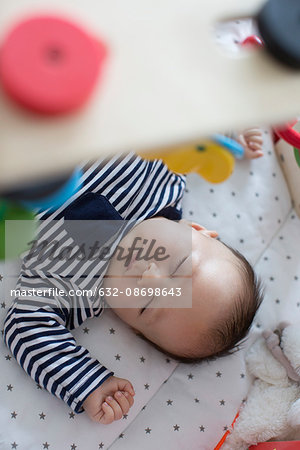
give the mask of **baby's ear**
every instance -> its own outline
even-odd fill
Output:
[[[214,238],[218,237],[218,233],[214,230],[209,230],[204,227],[205,226],[198,225],[200,224],[193,222],[189,222],[190,226],[196,230],[201,232],[205,235]]]
[[[185,219],[182,219],[178,222],[184,223],[189,226],[190,226],[196,230],[198,231],[202,230],[206,230],[206,228],[202,226],[197,223],[189,221]]]
[[[205,229],[200,231],[207,236],[214,238],[218,237],[218,233],[214,230],[209,230]]]
[[[216,231],[212,230],[208,230],[203,226],[202,226],[195,222],[191,222],[184,219],[181,219],[180,222],[183,222],[190,226],[197,231],[200,231],[207,236],[214,238],[218,237],[218,233]]]

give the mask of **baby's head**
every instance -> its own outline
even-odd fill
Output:
[[[255,314],[262,300],[262,291],[260,282],[256,277],[251,266],[242,255],[215,238],[218,236],[216,232],[207,230],[200,225],[182,220],[178,222],[160,217],[156,217],[142,222],[133,228],[121,241],[120,248],[125,249],[136,248],[130,260],[115,254],[112,258],[104,280],[104,288],[118,288],[118,297],[107,296],[106,300],[118,316],[135,330],[141,336],[172,357],[184,362],[194,362],[208,357],[224,355],[232,349],[246,336]]]

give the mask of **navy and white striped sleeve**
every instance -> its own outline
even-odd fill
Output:
[[[126,154],[116,155],[112,157],[96,161],[83,166],[83,173],[81,179],[81,185],[77,192],[63,205],[51,214],[47,211],[40,214],[38,218],[49,220],[58,219],[64,216],[64,211],[70,204],[89,192],[103,195],[110,203],[120,215],[124,219],[133,219],[140,221],[156,215],[166,208],[172,208],[177,209],[181,214],[181,204],[184,191],[186,184],[186,177],[181,174],[177,174],[169,170],[167,166],[160,160],[149,161],[143,159],[132,152]]]
[[[149,161],[141,158],[133,153],[129,153],[121,156],[116,160],[110,163],[109,176],[106,176],[107,170],[107,166],[97,166],[97,178],[94,176],[94,185],[92,185],[92,192],[100,193],[106,197],[112,205],[124,219],[132,219],[139,221],[155,216],[167,208],[171,208],[178,211],[181,217],[181,205],[184,191],[186,184],[186,178],[184,175],[175,173],[169,170],[167,166],[160,160]]]
[[[67,293],[80,270],[79,263],[77,267],[72,266],[72,277],[68,266],[58,271],[57,265],[47,266],[45,261],[36,266],[25,260],[18,283],[18,289],[26,291],[28,295],[17,295],[14,303],[8,312],[4,327],[4,339],[19,364],[37,383],[56,396],[64,401],[77,413],[83,411],[82,404],[86,397],[113,373],[92,357],[86,349],[78,345],[69,330],[81,325],[85,319],[100,315],[102,311],[102,303],[100,298],[80,298],[47,294],[47,289],[57,288]],[[132,153],[112,157],[84,166],[78,190],[59,208],[55,212],[47,211],[39,214],[38,218],[42,221],[42,227],[51,236],[63,235],[59,230],[58,223],[64,220],[64,214],[67,208],[79,204],[86,194],[93,196],[102,195],[122,219],[134,219],[138,222],[156,215],[177,211],[180,216],[181,202],[185,185],[185,177],[172,172],[160,161],[146,161]],[[101,273],[96,281],[97,286],[101,284],[105,271],[100,272],[97,267],[92,267],[88,274]],[[28,293],[31,288],[43,290],[43,296],[33,297]],[[94,281],[87,278],[82,284]]]
[[[51,290],[55,288],[67,293],[70,288],[63,279],[56,275],[53,279],[49,278],[45,279],[33,272],[21,274],[18,285],[21,295],[17,298],[9,311],[4,324],[4,340],[19,364],[33,379],[37,383],[51,393],[65,402],[77,413],[83,412],[82,405],[86,397],[114,373],[110,371],[89,354],[88,350],[77,344],[73,336],[67,328],[72,319],[74,303],[65,297],[61,298],[57,295],[52,295]],[[37,297],[28,295],[33,287],[44,294]],[[86,308],[78,311],[82,320],[89,315]]]

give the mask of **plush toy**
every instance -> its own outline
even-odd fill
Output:
[[[269,330],[264,331],[262,335],[250,348],[246,356],[246,363],[249,370],[256,378],[250,391],[246,402],[242,408],[231,432],[222,446],[222,450],[246,450],[251,445],[270,440],[286,440],[294,438],[296,429],[300,430],[300,324],[292,325],[283,323],[273,332]]]

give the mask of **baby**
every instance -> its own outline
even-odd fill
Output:
[[[247,260],[239,253],[216,239],[217,233],[198,224],[181,220],[181,201],[185,185],[185,177],[170,172],[161,161],[145,161],[131,153],[106,159],[83,167],[80,187],[70,200],[55,212],[47,211],[38,215],[41,222],[33,247],[24,258],[18,285],[20,289],[5,321],[4,334],[5,341],[20,365],[40,385],[64,401],[77,413],[85,411],[92,420],[104,424],[117,420],[128,412],[134,401],[134,389],[129,381],[115,376],[85,349],[77,344],[69,330],[81,325],[86,318],[98,316],[103,312],[104,300],[114,309],[115,313],[142,337],[167,354],[183,362],[195,362],[207,357],[223,355],[245,337],[262,298],[260,284]],[[251,129],[236,138],[244,145],[246,157],[256,158],[262,155],[262,138],[259,130]],[[105,245],[90,246],[94,253],[98,247],[103,258],[85,257],[84,243],[93,242],[93,233],[99,234],[95,220],[108,220],[108,234],[101,228],[101,235]],[[86,225],[76,230],[76,222],[83,220]],[[85,297],[78,292],[84,288],[89,293]],[[72,255],[67,261],[61,255]],[[70,248],[70,235],[75,244]],[[117,296],[110,295],[113,290],[118,292]]]

